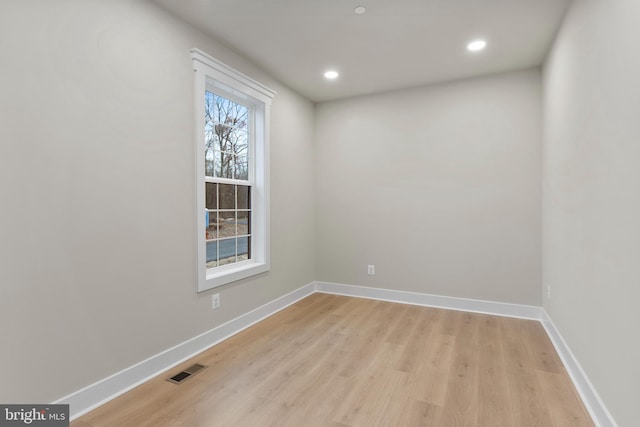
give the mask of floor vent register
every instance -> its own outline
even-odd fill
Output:
[[[187,379],[200,372],[207,367],[200,364],[195,364],[190,367],[175,375],[167,379],[167,381],[177,384],[179,384],[183,382]]]

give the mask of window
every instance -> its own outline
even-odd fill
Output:
[[[198,291],[202,291],[265,272],[269,270],[269,239],[268,142],[269,109],[273,91],[200,51],[193,48],[192,55],[196,79],[196,156],[197,186],[196,197],[198,257]]]

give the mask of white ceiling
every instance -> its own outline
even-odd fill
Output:
[[[318,102],[504,71],[533,67],[541,64],[551,44],[569,0],[152,0],[158,4],[253,60],[277,78],[311,100]],[[482,53],[471,53],[466,50],[466,43],[475,38],[485,38],[489,45]],[[336,81],[326,81],[322,74],[331,67],[341,73]],[[359,5],[366,6],[367,14],[357,16],[352,9]]]

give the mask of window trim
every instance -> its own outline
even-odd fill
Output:
[[[196,180],[197,292],[204,291],[269,271],[270,267],[269,192],[269,140],[270,104],[276,92],[199,50],[194,48],[191,53],[195,75],[195,116]],[[203,143],[205,137],[202,119],[204,115],[204,95],[207,88],[222,96],[228,95],[250,105],[253,112],[253,142],[250,151],[254,155],[253,170],[249,173],[252,189],[252,259],[210,269],[206,269],[205,208],[205,163]]]

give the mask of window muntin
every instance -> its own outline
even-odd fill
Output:
[[[206,199],[205,214],[207,227],[205,231],[206,235],[206,268],[208,269],[244,261],[251,259],[251,191],[251,185],[238,185],[209,182],[209,178],[207,178],[205,194]]]

